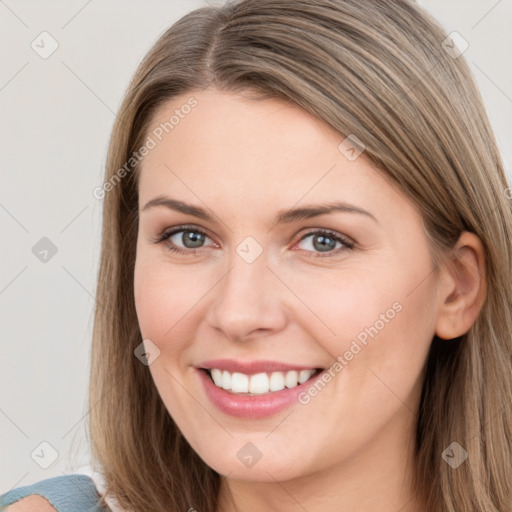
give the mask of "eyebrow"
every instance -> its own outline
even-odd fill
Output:
[[[330,203],[309,205],[279,211],[274,220],[273,224],[286,224],[323,215],[340,212],[361,214],[374,220],[377,224],[379,223],[375,216],[370,212],[354,205],[341,201],[328,202]],[[214,217],[201,207],[193,205],[165,196],[160,195],[147,202],[140,211],[146,211],[155,207],[163,207],[186,214],[194,216],[203,220],[214,222]]]

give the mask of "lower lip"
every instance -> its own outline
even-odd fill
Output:
[[[322,377],[323,371],[319,373],[304,383],[292,388],[284,388],[283,390],[260,395],[251,396],[234,394],[216,386],[210,378],[209,374],[204,370],[200,369],[198,372],[204,386],[205,391],[210,400],[218,409],[224,413],[235,417],[253,419],[264,417],[280,412],[298,401],[298,396],[305,391],[317,380]]]

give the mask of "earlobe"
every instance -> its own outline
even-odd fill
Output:
[[[435,334],[442,339],[452,339],[467,333],[476,320],[485,300],[487,289],[485,266],[485,250],[479,237],[473,233],[464,230],[453,250],[453,256],[451,260],[442,270],[442,282],[438,315]]]

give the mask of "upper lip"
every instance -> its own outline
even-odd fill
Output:
[[[210,369],[214,368],[227,371],[231,373],[237,372],[249,375],[264,372],[270,372],[299,370],[315,370],[320,368],[310,365],[290,364],[277,361],[266,360],[254,361],[240,361],[228,359],[218,359],[205,361],[197,365],[198,368],[206,369]]]

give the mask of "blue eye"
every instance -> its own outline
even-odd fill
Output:
[[[182,254],[195,254],[197,249],[201,249],[205,239],[210,237],[203,231],[194,227],[181,226],[173,230],[164,233],[153,243],[162,243],[172,239],[172,237],[181,233],[181,237],[177,237],[185,247],[183,248],[177,247],[175,242],[173,241],[167,246],[170,251]]]
[[[171,242],[166,244],[168,249],[173,252],[185,255],[192,255],[196,254],[198,250],[208,246],[204,246],[205,240],[210,238],[204,231],[193,226],[180,226],[169,231],[165,232],[154,240],[151,241],[156,244],[166,242]],[[354,242],[347,238],[334,232],[327,230],[319,230],[309,232],[300,239],[298,244],[311,237],[311,243],[307,244],[310,249],[302,249],[306,253],[310,253],[306,257],[329,257],[354,248]],[[173,242],[172,238],[177,235],[180,235]],[[184,247],[177,246],[178,240]],[[342,246],[337,248],[338,243]]]
[[[306,256],[308,257],[314,257],[318,256],[321,257],[337,255],[342,251],[349,250],[354,248],[354,243],[348,239],[331,231],[323,230],[309,232],[300,239],[299,243],[311,237],[311,243],[307,244],[314,251],[307,250],[305,251],[311,253]],[[345,247],[342,247],[335,250],[338,243]],[[316,254],[315,251],[319,251]]]

